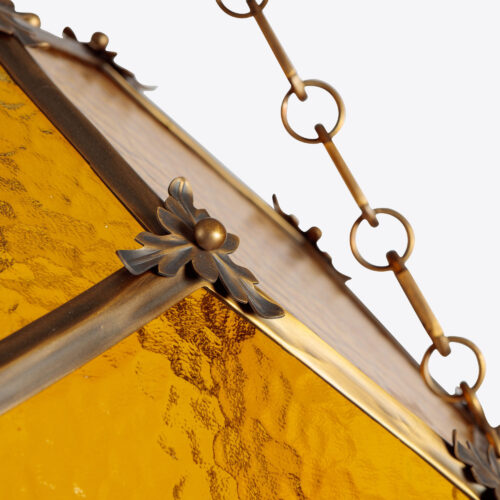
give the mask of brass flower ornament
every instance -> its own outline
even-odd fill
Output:
[[[147,232],[140,233],[135,239],[144,246],[136,250],[121,250],[117,253],[124,266],[135,276],[157,267],[158,274],[167,277],[174,277],[181,268],[190,263],[197,274],[202,278],[212,283],[220,281],[232,298],[241,303],[250,305],[255,313],[266,318],[276,318],[284,315],[282,308],[267,299],[254,286],[259,282],[250,271],[234,263],[228,255],[235,251],[239,244],[239,238],[227,232],[222,223],[211,217],[205,209],[196,209],[193,204],[193,194],[190,184],[181,176],[172,181],[169,187],[169,196],[162,207],[157,208],[157,218],[167,234],[159,235]]]
[[[455,457],[470,467],[472,475],[476,482],[492,490],[497,500],[500,500],[500,464],[491,445],[485,450],[481,450],[467,440],[464,446],[458,439],[456,429],[453,432],[453,449]]]

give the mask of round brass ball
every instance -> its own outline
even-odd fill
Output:
[[[101,32],[95,32],[92,36],[90,41],[90,45],[92,49],[99,51],[105,50],[109,42],[109,39],[107,35]]]
[[[223,244],[226,238],[226,230],[220,222],[212,218],[207,218],[200,221],[195,225],[194,232],[196,243],[205,250],[210,251],[215,250]]]
[[[41,24],[41,22],[39,16],[35,14],[31,13],[22,13],[21,16],[24,21],[33,27],[38,28],[40,28]]]

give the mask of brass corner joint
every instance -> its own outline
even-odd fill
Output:
[[[41,25],[40,17],[32,13],[24,13],[16,12],[13,2],[6,0],[0,0],[0,33],[7,35],[15,36],[17,38],[25,45],[37,46],[44,45],[44,42],[38,38],[36,34]]]
[[[142,232],[135,238],[144,248],[133,250],[121,250],[116,253],[128,271],[136,276],[156,267],[159,276],[173,277],[189,263],[197,275],[211,283],[221,282],[225,289],[233,299],[242,304],[248,304],[256,314],[265,318],[278,318],[284,315],[283,309],[266,298],[255,286],[259,282],[250,271],[234,263],[229,255],[235,251],[239,244],[239,238],[227,232],[222,223],[210,217],[206,210],[194,208],[193,194],[190,184],[181,176],[172,181],[169,187],[169,196],[162,207],[157,208],[157,219],[167,234],[159,235],[148,232]]]
[[[134,74],[125,68],[117,64],[114,60],[118,53],[105,50],[110,40],[104,33],[95,32],[89,42],[79,42],[71,28],[65,28],[63,32],[63,39],[41,29],[40,17],[32,13],[20,13],[15,11],[14,3],[9,0],[0,0],[0,33],[15,37],[22,45],[30,47],[51,48],[98,67],[107,65],[122,76],[138,91],[153,90],[157,87],[143,85],[136,79]]]

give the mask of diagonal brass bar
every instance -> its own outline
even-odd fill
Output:
[[[206,284],[203,280],[191,277],[187,271],[178,273],[176,277],[167,279],[148,273],[141,276],[132,276],[126,269],[121,269],[77,297],[0,341],[0,415],[20,403],[105,351],[164,312],[170,307]]]
[[[375,213],[369,204],[367,199],[359,185],[352,174],[337,148],[329,136],[327,131],[322,124],[316,124],[315,129],[320,139],[335,165],[341,176],[366,219],[372,227],[377,227],[379,223]]]
[[[42,70],[18,40],[10,36],[0,35],[0,62],[9,74],[46,116],[73,145],[107,186],[144,227],[151,231],[163,231],[156,218],[156,208],[164,202],[146,183],[95,127],[63,93]]]
[[[410,272],[397,252],[391,251],[387,253],[387,260],[399,283],[436,348],[441,355],[446,356],[451,352],[448,339],[444,334],[442,329],[438,321]]]
[[[291,85],[294,92],[301,101],[305,101],[307,99],[307,95],[304,84],[273,30],[263,13],[262,9],[259,9],[256,0],[246,0],[249,6],[253,16],[262,32]]]

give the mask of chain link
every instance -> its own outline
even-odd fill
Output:
[[[223,0],[215,0],[220,8],[229,15],[239,18],[254,18],[266,39],[291,85],[290,89],[284,97],[281,108],[281,117],[285,128],[292,137],[299,141],[310,144],[323,144],[343,180],[361,211],[360,217],[355,221],[350,234],[350,245],[354,256],[363,266],[375,271],[392,271],[424,327],[433,342],[424,355],[420,367],[421,375],[428,388],[445,401],[452,403],[464,403],[477,426],[485,435],[500,458],[500,440],[497,430],[488,423],[476,393],[484,379],[486,369],[484,356],[476,345],[469,340],[461,337],[445,336],[442,329],[419,287],[405,264],[412,252],[415,240],[413,230],[407,219],[394,210],[386,208],[372,209],[367,199],[332,140],[345,122],[345,106],[339,93],[329,84],[316,79],[305,80],[301,79],[263,13],[269,0],[263,0],[260,4],[255,0],[246,0],[250,11],[241,14],[231,11],[224,5]],[[359,226],[365,219],[373,228],[379,225],[377,214],[386,214],[394,217],[402,223],[407,235],[407,248],[401,257],[394,249],[387,253],[388,264],[383,266],[372,264],[363,258],[357,246],[356,237]],[[336,102],[338,111],[337,121],[329,132],[321,123],[315,126],[317,137],[305,137],[297,133],[290,125],[288,119],[288,101],[293,93],[302,101],[307,99],[306,87],[318,87],[328,92]],[[450,343],[459,343],[471,349],[475,355],[479,366],[478,378],[471,388],[465,381],[460,383],[460,392],[453,395],[445,392],[433,379],[429,370],[429,361],[432,354],[436,349],[442,356],[448,356],[451,352]]]

